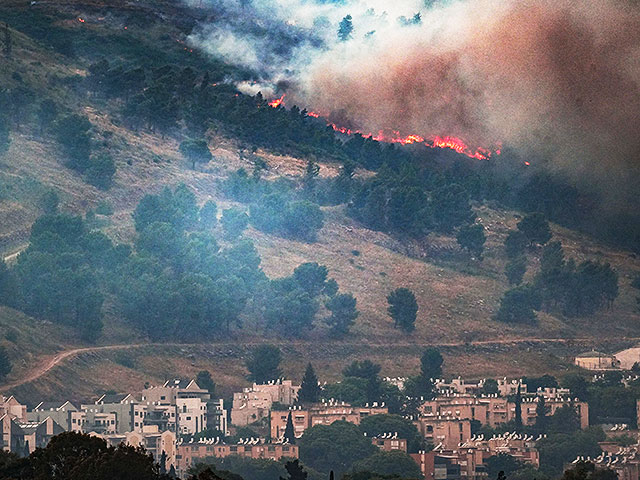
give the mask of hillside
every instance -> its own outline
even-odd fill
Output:
[[[108,298],[103,308],[105,328],[95,346],[119,345],[123,347],[99,350],[79,339],[71,330],[37,320],[9,308],[0,307],[0,344],[6,346],[15,366],[6,383],[21,383],[21,378],[60,352],[75,348],[91,348],[65,359],[34,381],[10,389],[22,396],[52,398],[62,392],[84,399],[107,389],[139,389],[145,381],[160,381],[171,375],[189,375],[207,367],[226,393],[245,383],[242,359],[252,345],[263,342],[282,344],[286,374],[299,378],[307,361],[312,360],[324,379],[335,379],[344,365],[353,359],[367,357],[383,364],[382,374],[396,377],[414,372],[423,345],[442,345],[446,374],[481,377],[523,374],[561,373],[571,369],[569,357],[583,349],[594,347],[609,349],[631,346],[640,334],[636,292],[629,283],[640,273],[640,259],[631,252],[607,245],[582,233],[552,224],[553,238],[562,242],[566,255],[579,262],[588,259],[609,263],[619,274],[620,293],[612,308],[584,318],[566,318],[540,312],[538,326],[510,325],[491,319],[508,284],[503,272],[506,262],[503,241],[524,214],[492,202],[472,204],[487,237],[483,262],[471,260],[457,252],[455,236],[435,234],[415,240],[368,229],[347,214],[345,205],[322,207],[327,219],[315,242],[309,243],[267,234],[251,227],[246,232],[260,253],[262,270],[271,278],[288,277],[301,262],[316,262],[326,265],[342,291],[355,295],[360,314],[350,335],[342,340],[329,339],[321,325],[302,339],[290,340],[256,330],[249,314],[242,329],[235,330],[227,339],[201,345],[148,345],[144,334],[126,324]],[[146,14],[145,3],[132,13],[125,3],[105,9],[97,2],[47,2],[47,6],[35,6],[38,15],[57,14],[54,26],[80,38],[75,55],[65,55],[51,48],[4,7],[0,8],[0,19],[9,21],[13,42],[12,57],[1,59],[0,86],[13,88],[24,86],[45,93],[71,111],[85,115],[92,125],[93,141],[98,150],[108,150],[118,168],[108,191],[90,185],[81,174],[64,166],[65,155],[55,139],[28,126],[12,130],[9,150],[0,157],[0,249],[8,265],[16,262],[16,254],[27,247],[31,225],[41,213],[39,198],[52,187],[60,195],[60,210],[82,215],[108,202],[114,213],[95,216],[92,226],[103,231],[117,243],[131,243],[136,234],[131,213],[143,195],[183,183],[194,192],[200,205],[214,199],[220,210],[236,204],[223,194],[220,182],[239,168],[252,169],[258,157],[267,165],[266,179],[275,182],[278,178],[301,179],[307,160],[259,148],[252,157],[245,154],[246,144],[222,129],[210,128],[206,135],[214,160],[193,170],[177,149],[187,135],[183,129],[164,134],[126,125],[120,117],[118,101],[93,97],[76,87],[95,60],[86,53],[109,37],[113,49],[132,41],[140,51],[152,44],[150,59],[165,47],[163,61],[181,62],[186,53],[180,42],[190,22],[155,21],[149,29],[125,21]],[[414,291],[419,307],[416,330],[409,335],[396,330],[386,312],[388,292],[402,286]],[[336,177],[341,166],[332,158],[317,158],[321,177]],[[530,252],[529,279],[537,270],[541,249]],[[359,167],[355,175],[364,179],[374,172]],[[159,2],[158,11],[175,8],[171,2]],[[27,9],[30,2],[12,2]],[[540,339],[577,340],[568,343]]]

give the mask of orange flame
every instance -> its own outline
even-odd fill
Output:
[[[399,143],[405,145],[421,143],[431,148],[448,148],[472,158],[480,160],[487,160],[494,152],[497,156],[501,154],[501,150],[497,149],[493,152],[487,149],[479,147],[474,150],[466,145],[464,141],[458,138],[450,136],[441,137],[437,135],[430,140],[427,140],[419,135],[413,134],[402,137],[398,131],[392,131],[392,135],[386,135],[384,131],[379,131],[377,135],[368,134],[345,127],[339,126],[327,120],[327,124],[337,132],[347,135],[359,134],[377,141],[392,143]],[[271,107],[276,108],[282,104],[286,95],[285,93],[279,98],[268,103]],[[314,118],[327,117],[312,111],[308,111],[307,116]]]
[[[282,104],[286,95],[287,94],[283,94],[281,97],[270,102],[269,101],[269,106],[276,108]]]
[[[82,18],[78,18],[78,22],[83,23],[85,23],[85,20]]]

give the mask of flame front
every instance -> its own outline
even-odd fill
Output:
[[[474,150],[467,145],[464,141],[459,138],[451,136],[440,137],[435,135],[430,141],[419,135],[413,134],[406,136],[402,136],[399,131],[391,131],[390,135],[381,130],[375,136],[372,133],[366,134],[362,132],[338,125],[327,120],[328,125],[330,126],[337,132],[347,135],[359,134],[377,141],[391,143],[399,143],[405,145],[421,143],[431,148],[448,148],[466,156],[480,160],[487,160],[493,153],[500,155],[500,148],[493,151],[479,147]],[[272,100],[269,104],[271,107],[276,108],[283,104],[286,94],[284,94],[279,98]],[[314,118],[322,118],[326,119],[328,115],[324,115],[311,111],[306,114]]]

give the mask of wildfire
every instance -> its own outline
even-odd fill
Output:
[[[78,18],[78,22],[83,23],[85,23],[85,19],[81,18]]]
[[[281,97],[270,102],[269,101],[269,106],[276,108],[282,104],[286,95],[287,94],[283,94]]]
[[[327,124],[332,127],[335,131],[346,135],[359,134],[377,141],[392,143],[399,143],[405,145],[421,143],[431,148],[448,148],[472,158],[480,160],[486,160],[491,157],[492,152],[499,156],[501,152],[499,148],[493,152],[487,149],[479,147],[474,150],[467,145],[464,141],[459,138],[448,136],[442,137],[436,136],[428,140],[419,135],[414,134],[406,136],[402,136],[399,131],[392,131],[388,134],[381,130],[377,135],[368,134],[345,127],[340,126],[327,120]],[[284,103],[285,93],[279,98],[269,102],[270,106],[276,108]],[[327,116],[311,111],[306,114],[314,118],[326,117]]]

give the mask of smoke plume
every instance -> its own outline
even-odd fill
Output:
[[[473,146],[494,147],[505,144],[525,154],[530,151],[552,159],[552,166],[579,179],[593,179],[619,192],[637,183],[640,158],[640,8],[629,0],[465,0],[430,4],[408,0],[389,2],[359,0],[328,3],[269,1],[255,2],[245,15],[267,32],[276,28],[280,39],[289,34],[287,49],[277,42],[251,41],[242,45],[253,45],[252,65],[266,84],[287,79],[287,104],[297,104],[324,115],[334,115],[363,132],[399,131],[401,135],[456,136]],[[338,24],[346,13],[353,17],[353,38],[343,42],[337,40]],[[192,40],[214,52],[229,43],[208,41],[205,29]],[[261,34],[244,29],[244,39],[260,38]],[[419,12],[418,22],[406,21]]]

